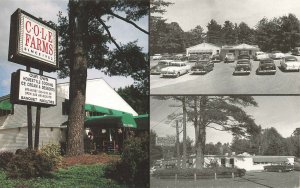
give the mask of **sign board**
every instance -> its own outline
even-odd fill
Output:
[[[176,140],[175,136],[168,136],[166,137],[156,137],[156,145],[161,146],[175,146]]]
[[[9,61],[49,72],[54,71],[58,68],[58,33],[56,29],[48,24],[35,17],[20,9],[17,9],[11,16],[9,47],[8,59]]]
[[[56,86],[56,79],[49,77],[30,72],[27,72],[23,70],[18,70],[17,72],[12,74],[11,82],[12,80],[11,89],[11,102],[14,104],[31,104],[31,105],[47,107],[56,105],[57,101],[56,95],[57,91]]]

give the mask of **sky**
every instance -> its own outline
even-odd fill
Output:
[[[207,25],[211,19],[215,19],[219,24],[223,25],[226,20],[239,24],[241,22],[245,22],[248,26],[253,27],[258,23],[258,21],[265,17],[271,19],[274,17],[279,17],[291,13],[295,14],[298,19],[300,19],[300,5],[299,0],[168,0],[168,2],[175,3],[166,8],[166,13],[162,17],[167,19],[167,23],[174,22],[178,22],[180,26],[185,32],[196,27],[194,26],[200,25],[207,32]]]
[[[50,20],[57,23],[58,19],[57,15],[60,10],[64,14],[62,15],[67,15],[67,10],[68,0],[41,0],[43,1],[35,0],[0,0],[0,10],[1,14],[0,21],[0,96],[2,96],[10,93],[10,81],[11,73],[16,71],[18,69],[25,69],[25,66],[20,65],[7,61],[9,41],[10,19],[11,14],[19,8],[35,16],[36,17],[40,17],[45,20]],[[138,40],[138,45],[143,48],[143,52],[148,52],[148,36],[129,24],[115,18],[106,23],[111,26],[110,30],[112,35],[118,43],[126,44],[128,42]],[[116,76],[110,77],[106,75],[100,71],[95,69],[90,69],[92,70],[88,70],[88,79],[97,78],[102,78],[113,88],[118,89],[118,88],[133,84],[134,80],[130,77],[124,78],[126,77]],[[135,23],[145,30],[148,30],[148,17],[144,17],[139,21]],[[56,73],[45,73],[44,74],[51,77],[58,78]],[[57,81],[58,83],[69,82],[69,78],[64,79],[58,79]],[[114,48],[114,46],[112,45],[109,47]],[[37,72],[37,70],[33,70],[33,72]]]
[[[254,118],[257,125],[261,125],[262,129],[273,127],[284,137],[289,137],[297,127],[300,127],[300,107],[300,96],[254,96],[255,101],[258,103],[258,107],[247,107],[243,109]],[[151,96],[150,101],[150,128],[156,132],[158,136],[164,137],[168,135],[174,136],[176,131],[171,125],[175,123],[174,121],[170,123],[167,122],[167,116],[174,112],[178,113],[183,111],[180,107],[174,107],[174,101],[170,100],[163,101],[154,99]],[[220,142],[223,143],[229,143],[232,141],[232,137],[230,133],[222,132],[207,128],[207,143],[211,142],[214,143]],[[195,134],[193,125],[190,123],[188,123],[187,130],[187,135],[195,141]],[[182,139],[182,133],[181,136]]]

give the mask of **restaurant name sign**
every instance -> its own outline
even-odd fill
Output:
[[[20,64],[49,72],[54,71],[58,68],[58,34],[57,29],[46,23],[24,11],[20,9],[18,9],[12,14],[11,19],[10,34],[9,49],[8,60]]]

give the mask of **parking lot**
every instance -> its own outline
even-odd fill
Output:
[[[263,188],[267,187],[272,188],[298,188],[300,185],[299,181],[300,181],[300,171],[293,171],[291,172],[280,173],[276,172],[247,172],[245,176],[241,178],[238,177],[233,179],[232,178],[222,179],[212,180],[214,179],[204,179],[193,181],[195,180],[179,180],[175,182],[175,180],[169,180],[154,178],[150,178],[150,187],[153,188],[219,188],[223,187],[228,188]]]
[[[250,75],[236,76],[232,75],[236,63],[231,63],[225,64],[223,61],[219,63],[215,63],[214,70],[204,75],[196,75],[186,74],[176,78],[163,78],[159,75],[150,75],[150,93],[153,94],[300,94],[300,72],[284,72],[279,69],[280,64],[280,60],[274,60],[275,64],[277,67],[276,75],[256,75],[255,71],[258,67],[259,61],[252,61],[252,70]],[[150,66],[153,66],[159,62],[155,60],[150,62]],[[300,61],[300,55],[296,58]],[[188,64],[192,65],[195,63],[190,63]]]

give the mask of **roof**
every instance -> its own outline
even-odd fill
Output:
[[[90,79],[92,80],[87,80],[86,91],[86,99],[85,103],[105,108],[112,109],[132,114],[133,116],[137,116],[139,114],[117,93],[105,80],[101,79]],[[64,83],[62,84],[58,84],[57,91],[57,95],[67,99],[69,99],[69,83]]]
[[[187,50],[191,51],[195,50],[206,51],[204,50],[208,51],[211,51],[213,49],[220,49],[220,47],[216,45],[209,43],[203,43],[193,46],[190,47],[185,50]]]
[[[289,157],[293,157],[291,156],[257,156],[253,157],[253,162],[266,162],[270,163],[283,162],[287,162]]]
[[[259,49],[257,45],[251,45],[243,43],[242,44],[234,45],[226,45],[222,46],[222,49],[256,49],[254,50],[258,49],[257,50]]]

